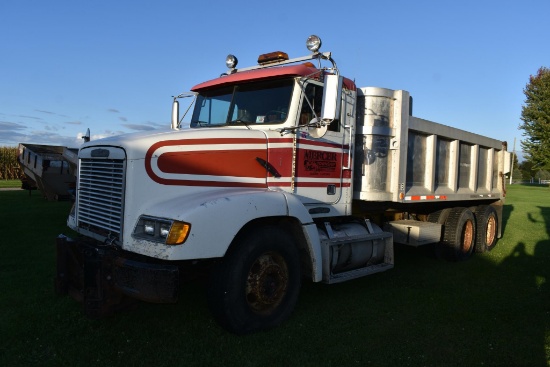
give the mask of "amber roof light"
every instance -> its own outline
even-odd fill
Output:
[[[279,62],[289,60],[288,54],[284,52],[278,51],[274,52],[268,53],[267,54],[263,54],[258,57],[258,64],[262,65]]]

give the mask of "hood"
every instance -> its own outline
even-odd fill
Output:
[[[263,142],[266,139],[265,132],[258,130],[254,130],[230,128],[213,128],[191,129],[188,128],[180,130],[162,129],[131,133],[108,137],[91,141],[82,145],[81,150],[94,147],[117,147],[125,150],[127,160],[144,159],[148,151],[153,145],[197,145],[216,142],[226,144],[233,139],[262,139]]]
[[[266,187],[267,136],[265,131],[257,130],[226,128],[207,128],[203,129],[188,129],[176,131],[157,131],[146,133],[129,134],[88,142],[81,152],[91,149],[117,147],[125,151],[129,169],[135,170],[134,176],[144,174],[150,179],[158,184],[173,186],[251,187]]]

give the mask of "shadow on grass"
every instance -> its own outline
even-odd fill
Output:
[[[501,233],[505,233],[506,227],[509,221],[511,215],[514,209],[514,206],[510,204],[508,204],[503,206],[502,219],[502,224]]]
[[[494,279],[498,281],[501,293],[508,295],[508,307],[519,327],[518,334],[535,343],[538,348],[534,351],[538,357],[532,361],[539,360],[541,366],[550,365],[550,352],[546,343],[546,337],[550,324],[550,298],[549,279],[550,273],[548,263],[550,256],[550,240],[538,241],[534,246],[534,255],[528,254],[528,246],[523,242],[519,242],[514,248],[511,254],[504,259],[498,266],[498,278]],[[523,344],[524,349],[530,347]]]

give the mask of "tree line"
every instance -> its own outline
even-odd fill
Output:
[[[523,91],[526,98],[522,107],[521,118],[522,122],[519,126],[524,138],[521,142],[521,146],[526,159],[527,160],[516,166],[520,170],[523,180],[527,180],[532,177],[536,179],[550,179],[550,69],[546,67],[540,67],[536,74],[529,77],[529,81]]]

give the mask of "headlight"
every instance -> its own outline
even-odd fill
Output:
[[[316,53],[320,48],[322,44],[321,40],[318,36],[314,35],[311,35],[306,41],[306,45],[309,51]]]
[[[164,238],[166,238],[168,235],[170,231],[170,227],[172,227],[167,223],[164,223],[160,224],[160,236]]]
[[[141,216],[133,232],[133,237],[166,244],[167,245],[178,245],[184,243],[189,234],[191,225],[188,223],[161,218],[146,216]]]
[[[153,236],[155,235],[155,222],[151,221],[145,221],[145,222],[143,225],[143,229],[144,233],[148,235]]]
[[[231,69],[233,69],[237,66],[238,62],[238,60],[235,56],[230,54],[226,58],[226,66]]]

